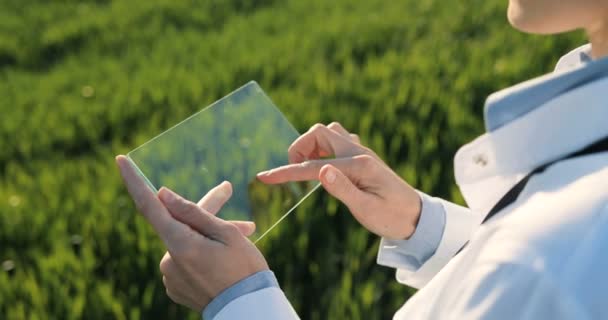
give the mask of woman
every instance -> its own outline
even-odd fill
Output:
[[[608,54],[608,1],[510,0],[508,14],[511,25],[523,31],[547,34],[584,28],[592,44],[577,49],[561,59],[554,73],[493,94],[486,103],[485,117],[487,133],[460,149],[455,158],[456,179],[470,208],[465,208],[417,192],[388,168],[373,152],[359,143],[357,138],[338,124],[316,125],[294,142],[289,151],[291,165],[260,173],[257,178],[266,183],[319,179],[328,192],[346,204],[356,219],[367,229],[383,238],[378,257],[378,263],[397,268],[397,281],[421,289],[395,314],[395,319],[513,319],[600,319],[605,313],[604,295],[608,282],[608,159],[608,59],[599,59]],[[253,225],[220,220],[214,215],[230,196],[230,184],[224,183],[212,190],[196,205],[167,189],[161,189],[158,195],[151,192],[122,155],[116,159],[126,184],[139,209],[155,228],[169,249],[160,265],[168,295],[176,302],[202,312],[205,319],[293,319],[297,317],[259,251],[243,236],[253,232]],[[317,160],[326,155],[336,155],[334,160]]]

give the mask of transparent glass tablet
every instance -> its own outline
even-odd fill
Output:
[[[128,156],[153,189],[157,191],[163,186],[167,187],[194,202],[198,202],[209,190],[226,180],[232,182],[233,194],[231,198],[218,214],[222,219],[253,221],[257,224],[256,234],[251,237],[256,241],[287,215],[319,185],[312,183],[291,183],[279,185],[266,185],[255,179],[258,172],[288,164],[287,151],[291,143],[300,135],[255,82],[250,82],[242,87],[195,114],[129,153]]]

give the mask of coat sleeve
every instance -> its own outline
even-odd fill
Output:
[[[479,219],[469,209],[438,198],[432,198],[422,194],[423,204],[423,210],[419,224],[420,231],[417,226],[417,232],[423,232],[431,234],[440,234],[439,240],[428,257],[424,256],[422,260],[407,258],[413,245],[406,240],[398,242],[382,239],[378,256],[378,263],[384,265],[397,268],[396,277],[398,282],[416,288],[421,288],[440,271],[469,239],[472,232],[479,224]],[[427,223],[421,225],[424,216],[438,216],[440,211],[444,219],[433,219],[444,223]],[[433,230],[442,228],[444,230]]]
[[[281,289],[276,287],[265,288],[242,296],[232,301],[223,308],[212,320],[228,320],[237,319],[260,320],[292,320],[299,319],[297,314],[289,302]]]
[[[283,292],[280,288],[279,284],[274,274],[271,270],[264,270],[253,274],[241,280],[219,293],[205,308],[202,313],[202,318],[206,320],[231,319],[288,319],[298,319],[297,314],[291,306]]]

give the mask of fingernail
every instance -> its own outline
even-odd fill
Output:
[[[257,173],[257,175],[258,177],[268,175],[270,171],[264,171]]]
[[[175,200],[175,194],[172,190],[168,189],[170,188],[162,187],[159,192],[159,196],[162,201],[166,203],[169,203]]]
[[[120,166],[122,162],[122,160],[124,156],[121,155],[117,155],[115,158],[116,163]]]
[[[248,223],[249,232],[253,234],[255,232],[256,228],[256,226],[254,222],[249,222],[251,223]]]
[[[336,174],[333,169],[328,169],[325,175],[325,177],[326,181],[330,184],[334,183],[336,179]]]

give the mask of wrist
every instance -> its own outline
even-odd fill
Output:
[[[407,234],[404,239],[409,239],[415,232],[419,223],[422,210],[422,202],[423,202],[421,194],[418,193],[418,191],[414,190],[415,194],[415,200],[411,202],[415,205],[412,207],[410,212],[407,213],[410,218],[410,223]]]
[[[416,190],[408,186],[405,196],[401,193],[400,201],[395,201],[394,205],[385,209],[388,214],[383,219],[378,221],[379,223],[375,225],[375,228],[369,230],[382,237],[393,240],[407,240],[414,234],[420,219],[422,208],[422,197]]]
[[[386,238],[396,240],[409,240],[415,232],[419,223],[422,210],[422,194],[408,185],[408,189],[404,198],[404,205],[396,210],[402,211],[399,214],[399,219],[400,223],[395,223],[396,229],[391,235],[381,235]]]

